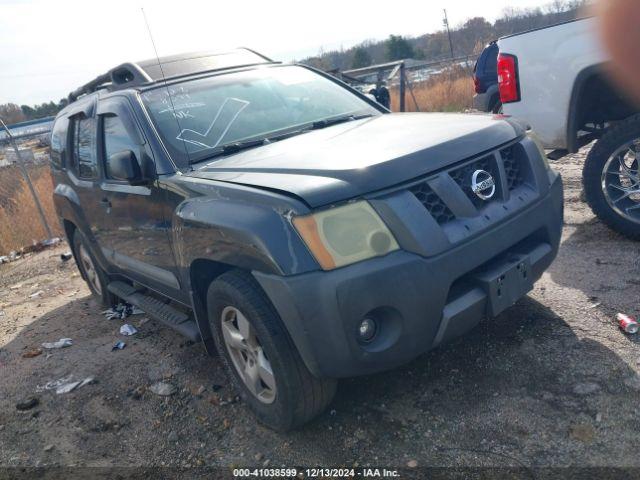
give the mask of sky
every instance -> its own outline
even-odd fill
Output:
[[[549,0],[402,0],[394,2],[347,0],[324,0],[320,2],[293,0],[250,1],[238,0],[225,2],[188,0],[108,0],[104,2],[85,0],[0,0],[0,104],[10,102],[30,105],[63,98],[71,91],[121,63],[152,58],[155,54],[142,14],[143,7],[160,56],[192,51],[222,51],[242,46],[254,49],[276,60],[287,61],[342,47],[348,48],[367,39],[384,39],[390,34],[414,36],[442,29],[442,9],[447,8],[450,26],[455,26],[474,16],[483,16],[492,22],[507,7],[523,8],[546,4]]]

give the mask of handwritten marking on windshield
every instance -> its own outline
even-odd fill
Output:
[[[202,102],[192,102],[190,103],[178,104],[173,107],[169,106],[166,108],[157,112],[160,114],[174,111],[178,111],[191,108],[196,108],[205,106],[206,104]]]
[[[227,98],[220,107],[208,129],[203,133],[190,129],[183,129],[176,138],[177,139],[204,148],[214,148],[219,144],[239,115],[250,103],[250,102],[236,98]]]

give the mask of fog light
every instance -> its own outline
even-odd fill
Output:
[[[363,319],[358,328],[358,337],[361,342],[369,342],[373,339],[375,335],[377,330],[377,326],[375,320],[368,318]]]

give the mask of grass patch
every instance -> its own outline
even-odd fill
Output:
[[[425,81],[412,83],[411,88],[415,97],[415,103],[409,88],[406,89],[405,106],[405,111],[412,112],[418,111],[425,112],[461,112],[472,108],[474,90],[473,83],[470,73],[465,69],[458,67],[448,70]],[[397,88],[392,88],[390,92],[391,96],[391,109],[399,112],[399,97]],[[417,103],[419,108],[415,108]]]

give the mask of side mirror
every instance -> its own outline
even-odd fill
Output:
[[[133,185],[144,183],[144,178],[135,154],[130,150],[126,150],[113,154],[108,157],[108,172],[110,177],[116,180],[125,181]]]

